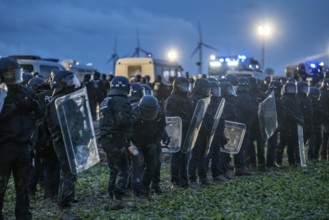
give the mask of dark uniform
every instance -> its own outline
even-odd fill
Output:
[[[93,80],[89,81],[89,82],[87,85],[88,94],[90,107],[91,113],[94,121],[95,120],[97,119],[97,114],[96,109],[97,111],[97,106],[105,97],[104,91],[103,84],[100,78],[100,76],[101,76],[99,72],[96,72],[95,71]]]
[[[256,111],[253,117],[252,123],[251,125],[249,154],[248,157],[248,162],[249,166],[256,167],[257,165],[258,169],[258,170],[262,171],[266,170],[265,165],[265,142],[262,137],[260,127],[259,118],[257,113]],[[256,106],[254,107],[258,110],[259,103],[261,103],[266,97],[264,92],[259,89],[256,79],[254,77],[250,77],[249,79],[250,89],[249,93],[252,99],[253,103],[252,104]],[[256,143],[256,148],[255,149],[254,140]],[[256,156],[257,154],[257,163],[256,160]],[[256,153],[256,149],[257,147],[257,153]]]
[[[64,219],[68,217],[74,216],[70,213],[71,203],[74,198],[75,188],[75,183],[77,180],[77,174],[71,171],[69,159],[67,155],[59,120],[57,114],[55,103],[57,99],[74,91],[74,89],[81,86],[73,72],[67,71],[54,71],[54,77],[52,82],[52,101],[48,104],[46,113],[47,121],[47,125],[50,131],[53,142],[53,146],[57,156],[59,162],[60,172],[60,183],[58,195],[58,201],[57,201],[60,212],[60,218]],[[84,126],[80,123],[84,121],[78,117],[80,112],[75,102],[69,99],[67,105],[70,105],[71,113],[67,117],[71,120],[75,119],[76,123],[71,123],[77,126]],[[75,137],[74,141],[79,141],[79,139]],[[71,129],[72,131],[78,129]]]
[[[141,180],[142,193],[148,195],[149,193],[151,181],[155,175],[156,172],[159,165],[161,165],[161,158],[159,157],[158,150],[161,146],[160,142],[163,138],[166,124],[165,117],[164,113],[160,109],[158,102],[156,98],[152,96],[144,96],[140,101],[138,108],[139,112],[139,119],[135,123],[133,127],[133,135],[131,141],[138,149],[142,153],[144,161],[144,168]],[[159,187],[160,178],[158,183],[154,183]]]
[[[328,112],[329,106],[329,78],[325,78],[322,82],[320,88],[320,93],[319,100],[320,108],[322,109],[321,113],[322,119],[322,124],[321,122],[322,128],[322,140],[320,152],[320,159],[323,160],[328,160],[329,158],[329,131],[329,110]]]
[[[136,120],[136,116],[132,114],[131,106],[127,97],[130,90],[130,84],[127,78],[118,76],[112,80],[111,89],[109,96],[105,98],[101,105],[101,119],[100,123],[101,133],[101,145],[107,155],[108,161],[108,165],[110,169],[110,176],[109,180],[108,191],[113,201],[111,209],[119,209],[124,208],[122,201],[122,196],[127,186],[128,181],[129,169],[128,151],[127,150],[130,145],[130,140],[132,132],[132,126]]]
[[[277,129],[271,137],[269,137],[267,146],[266,163],[266,167],[270,170],[274,170],[278,168],[275,162],[276,152],[277,154],[278,142],[278,136],[282,126],[282,114],[281,94],[282,84],[279,80],[274,80],[269,83],[269,87],[266,93],[267,97],[274,89],[275,100],[277,115],[278,127]]]
[[[182,120],[182,144],[184,142],[189,127],[190,121],[193,115],[193,106],[191,100],[187,96],[187,94],[190,90],[190,84],[187,78],[179,77],[174,80],[173,86],[173,90],[170,96],[167,98],[165,110],[166,116],[179,116]],[[183,154],[181,150],[176,153],[172,153],[171,158],[171,179],[172,187],[180,186],[186,188],[190,185],[189,184],[187,173],[187,169],[188,161],[191,153],[184,153]]]
[[[319,152],[321,144],[322,138],[321,130],[322,116],[322,109],[319,100],[320,90],[316,87],[311,87],[308,95],[311,99],[312,100],[313,118],[312,125],[313,123],[313,130],[310,136],[309,146],[308,151],[308,157],[309,161],[318,162],[319,158]]]
[[[282,114],[283,122],[282,127],[280,131],[280,142],[277,151],[277,155],[276,160],[277,164],[281,165],[282,161],[283,153],[285,145],[287,145],[288,162],[292,166],[296,166],[299,161],[298,139],[297,128],[297,124],[303,125],[304,121],[300,111],[300,104],[298,99],[296,95],[297,91],[296,86],[294,82],[287,82],[282,89],[283,93],[281,99],[282,103],[283,115]]]
[[[246,125],[246,130],[242,145],[239,153],[234,155],[235,175],[248,175],[252,174],[248,171],[247,162],[247,156],[249,152],[250,142],[251,127],[253,119],[257,112],[257,107],[253,104],[253,100],[249,92],[250,87],[249,86],[249,79],[244,77],[239,78],[239,83],[237,87],[237,103],[236,108],[238,111],[238,122],[242,123]]]
[[[203,120],[201,127],[199,131],[197,139],[191,152],[191,156],[188,167],[188,174],[191,186],[195,185],[197,180],[197,176],[196,172],[198,171],[199,182],[205,185],[210,185],[209,181],[207,177],[207,170],[204,169],[203,162],[207,143],[213,122],[214,121],[208,118],[208,120]],[[211,90],[211,86],[209,81],[206,78],[196,79],[190,98],[192,101],[194,106],[192,109],[196,107],[198,100],[206,98],[210,96]]]
[[[0,108],[0,195],[0,220],[4,219],[2,212],[3,208],[4,196],[11,173],[13,173],[14,183],[15,181],[16,199],[15,214],[17,219],[32,219],[32,215],[29,209],[28,187],[28,183],[31,166],[31,136],[36,124],[36,120],[41,112],[37,99],[33,90],[21,84],[22,77],[20,68],[18,64],[15,60],[8,58],[2,58],[0,61],[0,83],[6,83],[8,88],[7,96],[5,98],[2,110]]]

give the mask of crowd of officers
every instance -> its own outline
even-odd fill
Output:
[[[42,78],[30,76],[26,72],[22,80],[20,67],[16,61],[9,58],[1,58],[0,63],[0,92],[7,91],[0,108],[0,220],[5,219],[2,212],[5,192],[12,172],[15,184],[16,196],[15,214],[17,219],[32,219],[29,202],[36,193],[38,183],[43,185],[45,199],[56,199],[59,209],[59,219],[79,219],[69,211],[72,204],[79,201],[75,198],[75,183],[78,177],[70,170],[55,106],[56,99],[83,87],[87,88],[91,113],[94,120],[100,120],[100,145],[106,154],[110,174],[108,186],[109,195],[112,201],[110,209],[120,209],[125,207],[123,196],[131,191],[136,199],[150,199],[150,192],[162,193],[160,175],[163,146],[171,142],[166,130],[166,116],[179,116],[182,120],[182,143],[185,140],[195,108],[199,100],[210,97],[210,103],[207,109],[195,143],[190,152],[179,151],[170,154],[170,169],[172,188],[194,188],[202,185],[206,186],[218,182],[227,182],[235,176],[252,175],[251,168],[266,171],[276,170],[283,166],[283,153],[286,146],[289,166],[296,167],[300,161],[298,143],[297,125],[303,126],[304,142],[308,143],[307,154],[309,163],[328,159],[329,115],[329,78],[325,78],[316,85],[310,87],[306,82],[282,78],[260,81],[252,77],[242,77],[238,78],[234,75],[228,75],[222,79],[207,78],[191,79],[180,77],[173,79],[173,84],[165,85],[159,75],[152,85],[147,77],[143,78],[138,75],[131,79],[120,76],[113,76],[109,79],[97,72],[92,76],[87,74],[82,82],[78,82],[75,74],[69,71],[53,71],[47,84]],[[273,135],[267,141],[262,138],[258,114],[258,106],[272,91],[275,95],[278,127]],[[238,154],[231,155],[220,150],[230,141],[224,132],[225,121],[239,122],[246,125],[246,131],[241,148]],[[206,156],[206,147],[213,124],[217,109],[222,99],[225,99],[225,106],[212,142],[210,153]]]

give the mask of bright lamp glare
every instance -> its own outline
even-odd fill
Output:
[[[262,26],[258,26],[258,33],[263,36],[269,36],[271,32],[271,28],[267,25],[260,25]]]
[[[224,59],[222,58],[219,59],[220,62],[224,62]]]
[[[210,58],[210,60],[215,60],[216,58],[216,56],[215,55],[211,55]]]
[[[313,63],[311,63],[310,66],[311,68],[315,68],[317,66]]]
[[[173,61],[177,60],[177,58],[178,56],[176,51],[174,50],[170,50],[167,55],[169,59],[169,60]]]
[[[221,63],[217,61],[212,61],[211,63],[210,61],[210,66],[213,67],[220,67],[221,65]]]

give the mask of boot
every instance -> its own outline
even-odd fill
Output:
[[[235,168],[235,175],[238,176],[249,176],[253,174],[245,167],[240,167],[242,168]]]
[[[325,154],[321,154],[321,156],[320,160],[322,161],[326,161],[327,159],[327,155]]]
[[[80,218],[72,214],[69,208],[64,208],[66,209],[60,209],[59,220],[79,220]]]
[[[125,208],[124,204],[122,200],[122,195],[118,193],[114,193],[111,206],[111,210],[117,210]]]

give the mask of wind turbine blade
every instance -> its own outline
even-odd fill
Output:
[[[194,50],[191,55],[192,58],[195,54],[200,48],[199,44]]]
[[[216,48],[204,43],[202,43],[202,47],[203,46],[210,49],[217,51],[218,51],[220,50]]]
[[[199,20],[197,23],[198,27],[199,39],[201,43],[202,41],[202,35],[201,28]]]

